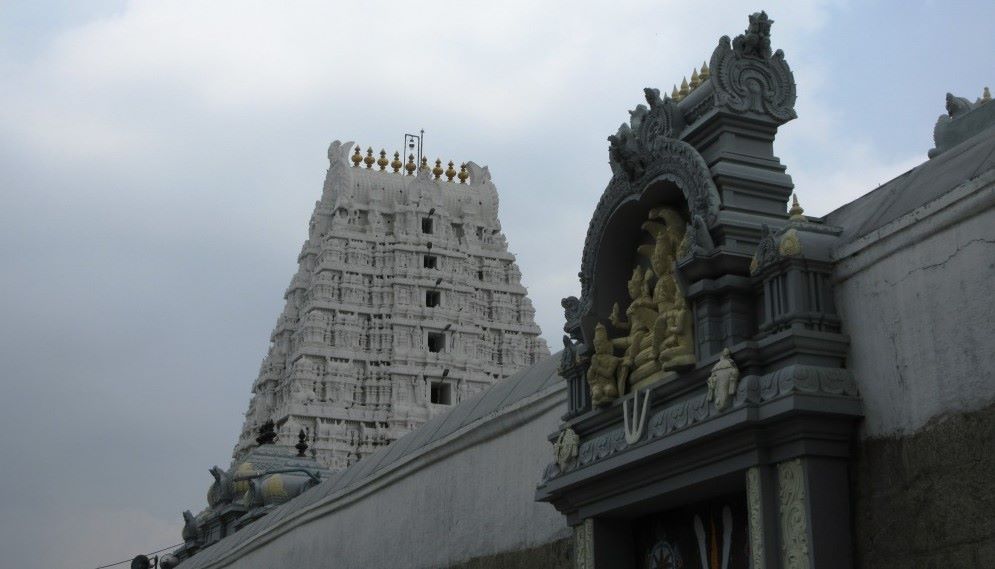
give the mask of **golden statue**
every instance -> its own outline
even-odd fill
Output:
[[[602,345],[598,354],[611,355],[616,381],[614,390],[601,389],[597,404],[603,404],[633,388],[662,380],[672,380],[677,374],[672,370],[695,363],[691,315],[684,298],[673,276],[673,267],[679,248],[684,240],[686,223],[677,211],[667,208],[656,208],[650,211],[649,218],[641,228],[652,236],[654,242],[638,246],[637,263],[627,284],[630,301],[623,320],[618,302],[613,306],[609,319],[614,329],[625,332],[624,336],[612,338],[606,346],[607,330],[599,323],[598,328],[603,331]],[[609,366],[603,364],[593,376],[589,373],[589,382],[595,376],[602,385]],[[596,352],[599,333],[596,328]]]
[[[613,348],[604,325],[599,323],[595,328],[594,344],[595,354],[591,357],[587,375],[593,405],[598,406],[605,405],[618,397],[619,393],[616,386],[616,376],[621,359],[613,354]]]

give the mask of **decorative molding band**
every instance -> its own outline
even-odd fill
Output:
[[[777,464],[780,508],[781,552],[782,568],[787,569],[809,569],[811,565],[809,557],[807,500],[805,490],[804,470],[801,459],[795,459]]]
[[[702,392],[683,401],[658,410],[649,417],[647,424],[647,431],[641,440],[633,444],[628,443],[625,427],[616,428],[581,443],[577,458],[565,471],[554,462],[546,467],[542,480],[543,484],[565,473],[585,467],[619,453],[630,447],[647,443],[686,429],[710,419],[746,406],[760,404],[793,394],[813,394],[850,399],[858,399],[859,395],[855,379],[850,371],[845,369],[802,365],[792,365],[761,376],[752,375],[741,378],[732,405],[721,411],[710,403],[707,392]]]
[[[746,479],[749,535],[753,567],[758,569],[767,567],[766,559],[767,555],[765,547],[763,500],[759,468],[753,467],[746,471]]]

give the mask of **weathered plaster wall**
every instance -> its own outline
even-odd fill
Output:
[[[867,569],[954,567],[989,567],[995,557],[995,487],[993,449],[995,445],[995,301],[995,173],[990,171],[841,249],[838,254],[836,299],[852,342],[848,367],[854,371],[866,409],[853,474],[855,566]]]
[[[865,405],[864,437],[878,437],[914,432],[938,415],[980,409],[995,400],[995,287],[995,177],[991,171],[837,251],[836,300],[852,345],[847,366],[855,373]]]
[[[181,565],[183,569],[233,567],[241,569],[292,567],[378,568],[511,567],[529,568],[566,567],[567,546],[561,541],[571,535],[563,517],[551,505],[534,501],[535,486],[553,453],[546,436],[555,431],[565,408],[565,385],[558,381],[546,389],[446,437],[401,464],[381,470],[360,485],[311,506],[274,511],[270,516],[285,516],[279,523],[221,556],[210,548]]]

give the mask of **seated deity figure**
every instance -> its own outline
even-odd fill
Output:
[[[673,275],[673,267],[678,249],[684,238],[686,224],[676,211],[668,208],[654,208],[649,215],[650,219],[642,224],[642,229],[653,236],[653,242],[639,246],[637,251],[641,259],[635,268],[628,283],[630,303],[625,312],[627,320],[621,318],[619,304],[614,304],[609,320],[616,329],[627,331],[627,335],[611,339],[614,348],[623,353],[617,372],[617,388],[619,395],[639,384],[663,379],[668,375],[663,373],[693,363],[694,355],[691,317],[684,298]]]
[[[595,353],[590,359],[590,364],[587,374],[587,380],[590,387],[592,405],[602,406],[607,404],[619,396],[616,383],[616,377],[621,359],[613,354],[614,348],[608,337],[606,327],[599,322],[595,328],[594,342]]]

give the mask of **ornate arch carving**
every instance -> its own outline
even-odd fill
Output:
[[[781,124],[797,117],[794,108],[796,98],[796,88],[793,75],[781,49],[772,53],[770,45],[770,30],[772,22],[764,12],[750,15],[750,24],[746,32],[731,40],[727,35],[721,38],[710,59],[715,106],[737,113],[753,112],[768,115]]]
[[[567,323],[565,329],[577,338],[581,318],[590,312],[595,294],[594,284],[602,240],[611,216],[622,204],[641,197],[650,188],[661,182],[670,182],[680,190],[692,217],[699,216],[710,225],[716,220],[720,204],[719,194],[704,159],[691,145],[675,139],[659,136],[644,143],[640,142],[627,147],[639,153],[631,159],[641,164],[636,180],[630,179],[630,170],[618,163],[613,154],[612,165],[615,173],[601,197],[590,222],[582,255],[580,277],[582,294],[580,299],[563,299]],[[613,146],[627,143],[611,137]]]

